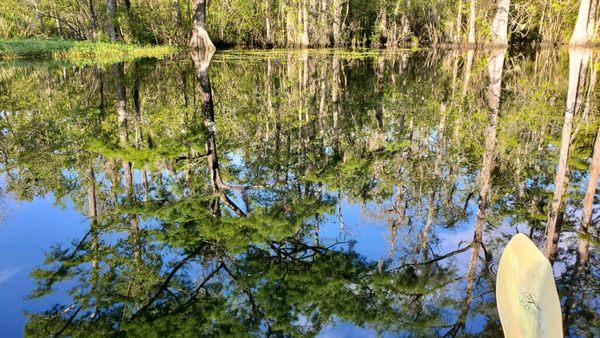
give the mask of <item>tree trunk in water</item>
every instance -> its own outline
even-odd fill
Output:
[[[497,0],[497,9],[492,25],[492,44],[495,46],[508,46],[508,21],[510,4],[510,0]]]
[[[584,45],[593,41],[594,37],[595,23],[595,17],[598,4],[598,0],[580,0],[580,4],[579,8],[578,15],[575,27],[570,39],[570,45],[574,46],[579,45]]]
[[[459,324],[464,327],[471,303],[479,256],[479,251],[482,245],[483,235],[483,229],[486,219],[486,211],[488,204],[488,196],[491,185],[491,175],[494,165],[496,142],[497,126],[499,117],[500,97],[502,85],[502,78],[504,59],[506,49],[494,51],[488,66],[489,85],[488,90],[489,126],[486,132],[485,148],[479,180],[480,192],[479,191],[478,211],[474,229],[474,234],[472,246],[472,251],[467,274],[467,284],[465,294],[465,304],[459,318]]]
[[[118,25],[116,15],[116,0],[106,0],[107,13],[108,17],[108,34],[111,41],[112,42],[116,42],[118,39],[117,33],[118,29]]]
[[[201,59],[205,59],[207,55],[212,54],[216,49],[211,40],[206,30],[206,0],[193,0],[193,14],[192,33],[189,45],[193,53],[199,52],[205,54]]]
[[[467,41],[468,45],[472,46],[476,44],[475,33],[475,25],[476,15],[475,4],[475,0],[470,0],[470,4],[469,23],[468,39]]]
[[[552,265],[557,252],[562,214],[564,210],[564,201],[568,183],[568,160],[574,114],[577,107],[577,101],[581,77],[587,67],[587,63],[589,56],[589,51],[585,51],[580,49],[569,49],[569,80],[567,97],[558,163],[556,175],[554,181],[554,190],[551,208],[549,212],[546,230],[546,241],[544,249],[544,254]]]

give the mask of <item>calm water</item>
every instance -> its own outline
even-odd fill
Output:
[[[554,49],[535,53],[430,51],[367,54],[319,51],[286,53],[230,52],[215,55],[209,65],[185,57],[97,66],[24,61],[0,64],[0,301],[0,337],[37,336],[141,336],[286,335],[332,337],[501,335],[494,293],[495,274],[502,249],[515,233],[526,233],[543,249],[548,215],[553,213],[556,179],[566,175],[566,190],[556,211],[560,236],[553,266],[569,336],[600,336],[600,300],[595,203],[589,235],[579,237],[594,143],[600,122],[593,52],[569,51]],[[588,260],[582,262],[579,244],[591,242]],[[566,147],[569,154],[561,167],[560,149]],[[481,242],[473,239],[478,227],[483,229]]]

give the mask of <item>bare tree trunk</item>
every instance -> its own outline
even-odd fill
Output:
[[[337,47],[343,46],[342,35],[342,7],[343,5],[342,0],[333,0],[333,32],[334,46]]]
[[[568,183],[568,160],[574,114],[577,107],[577,102],[581,77],[587,68],[587,64],[589,57],[589,51],[585,51],[580,49],[569,49],[569,81],[566,106],[559,154],[559,158],[556,175],[554,181],[554,192],[550,212],[549,210],[546,232],[546,241],[544,249],[544,253],[552,265],[557,252],[562,214],[564,210],[564,201]]]
[[[462,31],[462,23],[463,1],[459,0],[456,21],[455,43],[460,43],[461,39]]]
[[[469,24],[468,38],[467,42],[469,46],[472,46],[476,44],[475,26],[476,16],[475,4],[475,0],[470,0]]]
[[[309,46],[308,27],[308,22],[307,3],[306,5],[307,0],[302,0],[302,9],[300,14],[301,14],[302,22],[302,26],[303,28],[301,36],[301,45],[304,49],[305,48]]]
[[[266,33],[267,45],[272,45],[271,28],[271,23],[270,4],[270,0],[264,0],[265,12],[265,25]]]
[[[584,45],[593,41],[594,37],[594,29],[595,15],[597,8],[598,4],[598,0],[580,0],[580,4],[579,8],[578,15],[575,27],[570,39],[570,46]]]
[[[90,24],[91,30],[90,34],[91,40],[95,40],[96,38],[96,33],[97,27],[95,13],[94,7],[93,0],[88,0],[88,7],[90,18]]]
[[[116,0],[106,0],[107,13],[108,17],[108,24],[107,26],[108,34],[110,38],[111,42],[116,42],[118,39],[117,30],[118,32],[118,25],[116,15],[116,11],[117,7],[116,4]]]
[[[325,47],[330,45],[330,27],[327,22],[327,6],[328,0],[321,0],[321,5],[318,30],[321,31],[321,35],[319,43],[321,47]]]
[[[292,14],[291,11],[291,6],[286,6],[287,11],[283,10],[282,12],[284,13],[286,21],[286,43],[288,47],[294,46],[295,45],[294,32],[295,32]],[[281,2],[283,7],[285,2]]]
[[[212,54],[216,49],[211,40],[206,30],[206,0],[193,0],[193,14],[192,33],[189,45],[193,52],[200,52],[206,54]],[[205,55],[200,58],[204,59]]]
[[[508,46],[508,21],[510,4],[510,0],[497,0],[497,9],[492,25],[492,44],[496,46]]]

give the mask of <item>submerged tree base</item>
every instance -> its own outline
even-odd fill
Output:
[[[177,52],[177,48],[172,46],[143,46],[128,44],[99,42],[79,41],[56,39],[25,39],[21,40],[0,40],[0,59],[15,59],[37,57],[52,58],[58,60],[72,61],[78,63],[110,63],[144,57],[163,58],[168,55],[173,54]]]

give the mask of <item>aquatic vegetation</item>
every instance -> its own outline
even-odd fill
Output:
[[[50,58],[56,60],[68,61],[80,64],[95,63],[106,64],[146,57],[158,58],[160,59],[177,52],[177,48],[170,46],[140,46],[131,44],[66,40],[58,39],[27,39],[23,40],[0,40],[0,59],[9,59]]]

